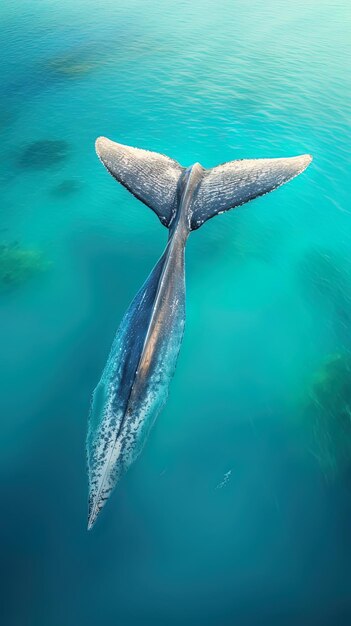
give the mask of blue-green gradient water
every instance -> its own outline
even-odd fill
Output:
[[[35,0],[1,0],[0,174],[1,180],[0,268],[1,422],[1,624],[8,626],[195,626],[323,626],[351,624],[351,433],[347,359],[351,347],[350,46],[351,11],[348,0],[252,0],[177,0]],[[186,166],[198,161],[207,168],[235,158],[282,157],[311,152],[315,160],[304,174],[278,191],[213,220],[191,235],[187,248],[187,319],[185,336],[169,398],[141,457],[121,482],[91,533],[86,532],[87,498],[85,440],[91,393],[99,378],[122,314],[163,250],[167,235],[154,214],[109,177],[94,153],[94,139],[101,134],[125,144],[165,153]]]

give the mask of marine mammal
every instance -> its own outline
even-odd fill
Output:
[[[198,163],[186,168],[164,155],[116,143],[102,137],[96,140],[96,151],[101,161],[113,177],[155,212],[163,225],[170,230],[165,250],[126,312],[117,331],[107,363],[92,398],[87,441],[89,484],[89,501],[88,530],[92,526],[118,480],[140,453],[153,423],[166,399],[169,383],[174,371],[183,334],[185,319],[185,303],[184,252],[188,235],[210,218],[273,190],[301,173],[311,161],[310,155],[287,158],[243,160],[231,161],[210,169],[205,169]]]

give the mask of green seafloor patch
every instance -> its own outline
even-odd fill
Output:
[[[328,356],[313,375],[308,387],[307,396],[303,412],[304,423],[311,436],[311,451],[320,464],[322,470],[328,480],[333,480],[348,470],[351,464],[351,353],[336,353]]]
[[[65,198],[81,190],[82,185],[79,180],[73,179],[65,179],[50,189],[49,192],[50,195],[55,198]]]
[[[37,274],[48,268],[48,263],[44,258],[41,252],[37,250],[21,247],[19,243],[15,241],[13,242],[0,244],[0,294],[11,291],[19,287],[28,281]]]
[[[37,170],[46,169],[57,165],[68,158],[69,150],[69,143],[63,140],[58,140],[46,139],[34,141],[26,145],[21,152],[17,160],[18,166],[24,169],[30,169]]]

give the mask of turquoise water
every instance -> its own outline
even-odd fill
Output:
[[[351,407],[344,367],[328,375],[322,409],[312,381],[325,379],[325,362],[349,358],[351,325],[350,74],[350,8],[347,0],[284,3],[272,0],[202,2],[131,0],[10,2],[3,0],[1,7],[0,179],[2,183],[0,273],[1,394],[1,532],[3,624],[21,626],[166,625],[259,626],[351,624],[351,541],[351,430],[341,418]],[[187,248],[187,323],[183,345],[168,401],[139,460],[121,482],[91,534],[86,531],[87,499],[85,440],[91,393],[99,378],[121,316],[162,251],[167,235],[154,214],[109,178],[94,152],[94,139],[101,134],[125,144],[165,153],[186,166],[199,160],[206,168],[234,158],[279,157],[311,152],[315,160],[304,174],[278,191],[210,222],[191,235]]]

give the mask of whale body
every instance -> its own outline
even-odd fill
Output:
[[[165,250],[127,310],[118,329],[105,367],[92,399],[87,440],[89,487],[88,530],[92,527],[98,515],[119,479],[140,453],[155,420],[166,400],[170,381],[174,372],[185,324],[185,275],[184,252],[188,234],[216,215],[241,205],[273,190],[300,174],[312,160],[310,155],[286,158],[235,160],[207,170],[198,163],[186,168],[164,155],[116,143],[102,137],[96,140],[96,151],[101,161],[113,177],[156,213],[160,221],[170,232]]]

